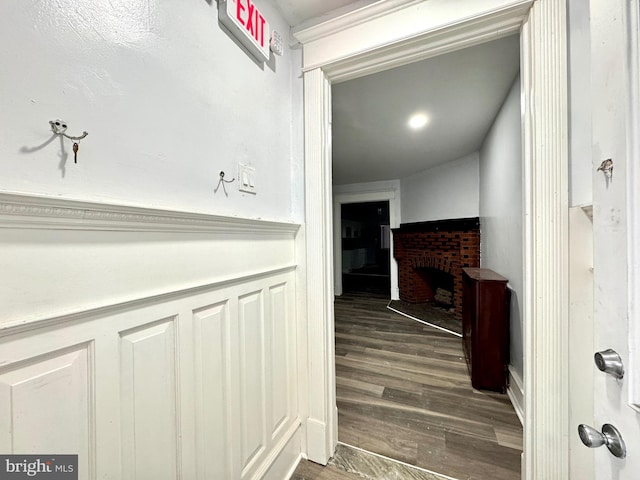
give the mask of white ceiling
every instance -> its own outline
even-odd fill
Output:
[[[468,155],[479,149],[519,70],[519,44],[518,35],[510,37],[365,77],[334,85],[332,89],[333,103],[333,180],[335,185],[404,178],[433,166]],[[308,26],[381,0],[275,0],[284,17],[292,27]],[[421,110],[429,115],[430,123],[424,130],[412,131],[406,127],[409,115]]]
[[[519,70],[519,37],[515,35],[509,37],[335,85],[332,89],[333,105],[333,172],[335,185],[404,178],[428,168],[478,151]],[[423,130],[413,131],[406,126],[410,115],[418,111],[425,112],[430,118],[430,123]]]

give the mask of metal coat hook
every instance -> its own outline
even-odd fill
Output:
[[[219,176],[219,180],[217,185],[215,189],[214,188],[214,193],[218,193],[217,192],[221,185],[225,194],[225,196],[229,196],[226,190],[225,183],[231,183],[235,181],[235,177],[231,180],[226,180],[224,179],[225,175],[224,171],[220,171]]]
[[[77,154],[79,147],[79,141],[85,138],[89,132],[83,131],[82,135],[78,136],[71,136],[67,134],[66,135],[67,125],[65,121],[59,119],[49,121],[51,129],[54,134],[74,141],[73,147],[74,157],[74,163],[77,163]]]
[[[613,163],[612,159],[605,159],[598,168],[597,171],[602,171],[608,178],[612,178],[613,170]]]
[[[61,135],[69,139],[74,141],[84,139],[88,134],[89,132],[83,131],[82,135],[78,136],[71,136],[66,134],[67,126],[63,120],[57,119],[58,120],[49,121],[50,126],[53,133],[57,135]]]

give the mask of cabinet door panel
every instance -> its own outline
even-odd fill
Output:
[[[506,392],[507,370],[509,358],[508,349],[509,342],[508,329],[508,318],[510,293],[507,287],[507,280],[491,270],[478,268],[464,268],[463,273],[463,340],[473,387],[479,389],[483,389]]]

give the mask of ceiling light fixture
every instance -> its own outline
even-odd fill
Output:
[[[408,122],[409,127],[415,130],[420,129],[426,126],[429,120],[428,116],[423,113],[418,113],[411,116]]]

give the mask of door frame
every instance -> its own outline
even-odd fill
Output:
[[[640,169],[636,161],[627,161],[627,190],[628,200],[627,211],[628,225],[628,287],[629,349],[630,353],[629,364],[629,371],[630,375],[628,400],[629,406],[640,413],[640,282],[640,255],[637,248],[640,242],[640,195],[637,191],[637,187],[640,183]],[[627,38],[629,51],[628,58],[628,80],[629,90],[628,95],[627,132],[640,132],[640,31],[640,7],[637,2],[632,2],[626,5],[625,16],[628,23]],[[628,141],[628,159],[640,159],[640,138],[636,135],[631,135]]]
[[[523,160],[524,320],[524,387],[525,404],[523,478],[527,480],[542,478],[568,478],[569,465],[568,342],[568,162],[567,29],[565,0],[460,0],[454,3],[441,0],[386,0],[293,34],[303,45],[304,62],[305,214],[306,289],[302,293],[306,300],[308,379],[304,396],[308,399],[306,449],[308,459],[325,464],[335,450],[337,442],[337,413],[335,389],[333,294],[331,143],[331,83],[355,78],[520,32],[521,50]]]
[[[389,223],[391,229],[399,227],[400,219],[399,180],[387,182],[375,182],[366,186],[374,186],[380,183],[387,184],[390,188],[368,189],[357,191],[344,190],[334,191],[333,200],[333,222],[334,242],[333,246],[334,270],[334,293],[338,296],[342,295],[343,290],[342,269],[342,247],[341,224],[341,210],[343,204],[362,203],[385,201],[389,202]],[[391,242],[389,251],[390,269],[390,299],[399,300],[398,275],[398,269],[393,254],[393,234],[391,231]]]

